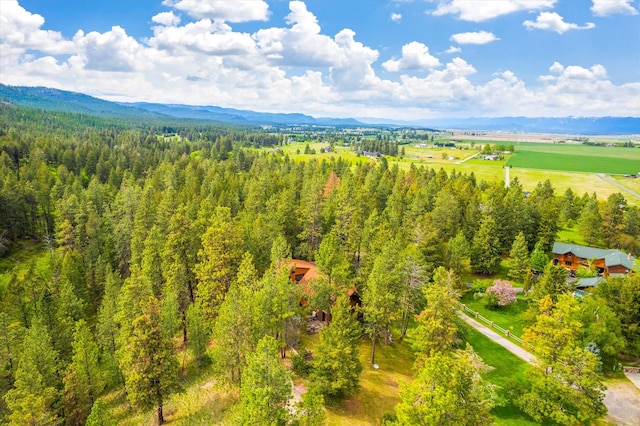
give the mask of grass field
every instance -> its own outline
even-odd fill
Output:
[[[529,419],[522,411],[509,401],[514,396],[508,394],[508,384],[515,381],[526,381],[525,374],[530,367],[523,361],[501,346],[487,338],[477,331],[468,326],[464,325],[463,332],[466,340],[474,349],[487,365],[493,367],[493,370],[484,374],[484,378],[490,382],[500,387],[499,393],[505,401],[504,405],[493,409],[492,413],[495,417],[495,425],[538,425]]]
[[[516,146],[515,154],[508,160],[507,165],[515,167],[539,169],[597,173],[632,174],[640,172],[640,149],[634,148],[614,148],[586,145],[564,144],[532,143],[521,143]]]

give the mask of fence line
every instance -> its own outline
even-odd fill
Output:
[[[513,334],[509,331],[499,326],[492,321],[479,314],[480,313],[474,311],[464,304],[457,302],[461,309],[472,314],[474,318],[486,323],[489,327],[497,330],[507,337],[510,338],[521,345],[523,348],[528,347],[533,350],[533,347],[525,342],[519,337]]]

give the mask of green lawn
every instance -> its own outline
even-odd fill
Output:
[[[523,299],[522,295],[518,295],[518,299],[517,303],[512,304],[493,310],[487,309],[483,304],[481,299],[475,300],[471,291],[462,298],[461,302],[466,305],[471,309],[503,328],[509,331],[518,337],[522,337],[523,329],[528,325],[523,319],[523,313],[529,309],[529,304]]]
[[[523,361],[501,346],[487,338],[469,326],[464,325],[463,332],[466,340],[474,349],[477,354],[483,359],[486,364],[491,366],[494,369],[484,374],[484,378],[490,382],[500,387],[499,394],[505,401],[504,405],[493,409],[492,413],[495,417],[495,424],[500,425],[537,425],[509,400],[513,396],[508,394],[508,386],[512,381],[525,381],[525,372],[530,368],[528,364]]]

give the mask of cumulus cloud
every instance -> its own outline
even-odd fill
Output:
[[[387,71],[423,70],[421,74],[380,75],[376,72],[380,54],[376,49],[361,42],[352,29],[345,28],[333,35],[324,34],[316,16],[300,1],[291,1],[284,25],[273,25],[250,33],[238,31],[231,26],[234,21],[221,11],[197,18],[185,9],[188,2],[170,2],[182,7],[150,17],[153,36],[146,40],[136,40],[123,28],[115,26],[106,32],[77,32],[73,38],[65,39],[59,32],[43,30],[44,18],[26,11],[14,1],[0,0],[0,70],[0,81],[5,84],[40,85],[81,92],[113,100],[217,105],[262,111],[303,112],[318,116],[374,116],[405,119],[443,116],[514,115],[538,116],[581,115],[636,115],[640,107],[640,83],[612,84],[604,66],[597,64],[587,67],[556,62],[541,73],[535,86],[529,86],[514,72],[503,71],[492,76],[490,82],[477,74],[473,64],[457,56],[441,65],[424,44],[415,41],[402,47],[402,55],[380,64]],[[457,43],[481,40],[480,32],[466,38],[457,33]],[[180,12],[193,18],[183,24],[178,20]],[[486,33],[485,40],[497,39],[492,33]],[[453,46],[446,52],[457,53],[460,48]],[[462,4],[459,0],[438,3]],[[210,8],[215,2],[205,2]]]
[[[159,13],[151,18],[153,22],[163,25],[168,26],[175,26],[179,24],[181,20],[179,16],[174,15],[173,10],[168,12],[163,12]]]
[[[573,23],[569,23],[565,22],[562,16],[555,12],[541,12],[535,21],[527,20],[522,23],[528,30],[537,29],[557,32],[559,35],[571,30],[587,30],[595,27],[595,23],[587,23],[583,26]]]
[[[269,7],[265,0],[235,0],[231,1],[227,0],[164,0],[162,4],[185,12],[194,18],[201,19],[222,20],[236,23],[254,21],[266,21],[269,17]]]
[[[144,60],[144,48],[133,38],[127,35],[125,30],[119,26],[115,26],[109,31],[104,33],[92,32],[85,35],[81,30],[74,37],[74,41],[81,49],[80,57],[85,60],[86,69],[102,71],[124,71],[122,72],[148,69],[149,63]]]
[[[382,64],[385,70],[393,72],[408,70],[424,70],[434,68],[440,66],[440,61],[429,53],[429,48],[425,45],[419,42],[414,41],[407,44],[402,47],[402,57],[397,60],[388,60]]]
[[[445,53],[450,54],[458,53],[462,51],[463,50],[459,47],[455,46],[450,46],[445,52]]]
[[[634,0],[592,0],[593,4],[591,10],[595,16],[607,16],[615,14],[635,15],[639,13],[631,4]]]
[[[32,49],[51,54],[60,54],[73,52],[74,48],[74,44],[68,40],[65,40],[59,32],[41,29],[45,22],[45,18],[38,14],[34,14],[26,10],[18,4],[17,0],[1,0],[2,2],[0,9],[0,48],[3,52],[3,54],[14,53],[20,54],[28,49]]]
[[[450,39],[455,42],[459,44],[486,44],[494,41],[499,40],[494,34],[489,32],[483,31],[473,32],[460,33],[452,35]]]
[[[269,59],[279,64],[291,66],[308,66],[315,67],[335,65],[345,60],[343,53],[338,45],[331,37],[320,34],[321,28],[314,14],[307,10],[306,5],[300,1],[291,1],[289,5],[290,11],[285,20],[292,28],[282,28],[276,27],[259,30],[252,36],[261,52]]]
[[[248,54],[255,50],[255,43],[249,34],[245,33],[233,32],[231,27],[221,22],[211,22],[208,18],[195,22],[189,23],[183,26],[163,26],[154,28],[154,36],[149,39],[149,45],[176,54],[184,54],[188,51],[195,51],[212,55],[233,55]]]
[[[391,20],[398,23],[401,21],[402,17],[403,16],[399,13],[392,13],[390,17]]]
[[[429,0],[438,3],[437,9],[426,12],[438,16],[447,15],[449,14],[458,16],[461,20],[476,22],[484,21],[508,14],[520,11],[533,11],[552,8],[557,0]]]

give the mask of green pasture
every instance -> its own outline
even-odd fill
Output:
[[[607,147],[569,144],[527,143],[518,143],[514,154],[507,163],[508,166],[535,169],[554,170],[597,173],[626,174],[634,174],[640,172],[640,149],[632,148]]]

